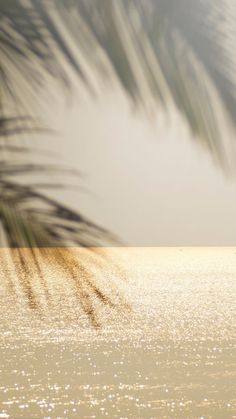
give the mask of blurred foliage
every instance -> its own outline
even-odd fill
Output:
[[[230,25],[229,12],[226,6],[222,9],[219,1],[196,2],[192,0],[94,0],[0,0],[0,146],[2,151],[0,177],[0,218],[10,246],[36,246],[73,244],[85,246],[98,243],[105,232],[63,205],[51,199],[35,185],[25,186],[16,181],[16,175],[26,170],[34,173],[37,168],[20,160],[17,166],[11,162],[12,153],[21,153],[24,161],[24,147],[11,144],[11,136],[33,133],[40,129],[38,110],[43,108],[40,99],[40,94],[45,86],[48,77],[55,79],[66,89],[70,89],[73,83],[68,73],[68,68],[72,69],[91,94],[97,94],[87,68],[93,71],[106,82],[115,77],[134,105],[145,110],[160,106],[167,109],[173,106],[180,112],[192,131],[193,137],[203,144],[211,153],[214,159],[223,166],[227,165],[227,148],[224,137],[224,118],[235,121],[235,110],[234,49],[227,44],[229,38],[234,38],[234,33]],[[9,109],[14,110],[14,115],[9,114]],[[49,168],[41,167],[42,171]]]
[[[42,189],[54,188],[57,186],[48,182],[38,188],[36,183],[27,186],[16,180],[19,174],[29,173],[33,175],[40,172],[46,173],[56,171],[53,167],[26,162],[26,154],[29,150],[23,146],[19,138],[17,144],[11,139],[24,134],[33,135],[44,129],[38,127],[37,114],[31,110],[39,108],[39,95],[48,74],[59,80],[65,87],[69,87],[69,81],[56,52],[56,45],[63,54],[65,60],[69,60],[81,77],[83,76],[59,34],[52,26],[44,3],[13,0],[2,0],[0,7],[0,59],[1,94],[0,101],[0,165],[0,219],[7,244],[12,247],[39,247],[72,245],[81,246],[91,246],[99,243],[103,237],[112,238],[105,230],[96,226],[83,216],[70,209],[65,205],[52,199]],[[16,116],[6,116],[6,111],[9,107],[15,110]],[[10,100],[10,106],[5,106]],[[63,168],[56,170],[63,172]]]

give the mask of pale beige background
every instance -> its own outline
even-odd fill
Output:
[[[127,244],[135,246],[215,245],[226,246],[235,245],[236,239],[235,215],[236,211],[236,177],[232,163],[228,173],[213,162],[211,155],[195,141],[183,120],[174,110],[169,110],[168,117],[160,108],[150,115],[145,115],[140,111],[134,110],[120,89],[107,90],[95,101],[87,96],[81,98],[75,91],[73,99],[63,99],[58,91],[59,100],[53,102],[48,111],[48,120],[61,134],[39,144],[52,150],[57,161],[67,166],[80,170],[84,176],[80,180],[72,179],[69,181],[87,190],[65,190],[54,193],[61,198],[62,194],[66,203],[83,212],[93,220],[116,234]],[[230,138],[224,138],[234,147],[234,135]],[[234,158],[233,148],[230,157]]]

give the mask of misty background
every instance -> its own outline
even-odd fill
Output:
[[[191,138],[192,134],[181,116],[174,112],[167,116],[160,110],[149,118],[141,112],[132,110],[124,94],[115,90],[111,91],[104,91],[103,97],[97,101],[90,100],[80,103],[78,96],[56,108],[54,103],[51,124],[61,131],[57,138],[48,138],[46,149],[57,150],[57,161],[62,161],[66,166],[80,170],[82,174],[81,179],[71,177],[70,182],[79,188],[53,192],[59,199],[63,193],[63,200],[74,209],[79,209],[96,222],[114,233],[126,244],[133,246],[227,246],[235,245],[236,231],[235,219],[236,203],[236,177],[233,171],[227,172],[212,161],[212,156]]]
[[[182,0],[177,2],[173,0],[87,1],[69,1],[66,9],[63,2],[56,4],[53,0],[47,3],[30,0],[25,5],[34,8],[42,16],[47,16],[48,28],[59,42],[52,49],[58,58],[58,72],[65,69],[70,83],[69,92],[56,82],[55,71],[45,78],[43,88],[38,88],[36,95],[26,88],[24,98],[29,112],[41,102],[41,116],[50,132],[23,139],[23,143],[32,146],[32,155],[35,161],[55,163],[72,171],[77,170],[81,175],[66,173],[38,174],[38,181],[46,177],[51,182],[59,185],[68,184],[68,188],[56,188],[45,193],[86,216],[95,223],[113,233],[124,245],[137,246],[229,246],[236,244],[236,229],[234,222],[236,205],[235,140],[236,63],[235,48],[236,35],[235,26],[236,8],[233,0],[199,2]],[[30,183],[32,179],[31,173],[21,175],[21,179]],[[15,107],[10,103],[7,107],[11,110]],[[32,69],[37,64],[32,62]]]

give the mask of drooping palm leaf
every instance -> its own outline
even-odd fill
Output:
[[[235,75],[236,63],[233,45],[236,41],[236,33],[228,21],[236,15],[236,8],[226,0],[222,2],[209,0],[202,2],[183,0],[120,0],[116,1],[102,0],[70,0],[61,2],[72,10],[74,15],[76,7],[82,23],[74,35],[79,39],[78,43],[89,63],[89,52],[86,48],[86,39],[94,39],[94,53],[100,49],[104,52],[111,65],[114,73],[131,99],[145,108],[161,106],[167,109],[171,106],[175,107],[185,119],[196,139],[200,141],[220,164],[226,166],[232,151],[230,143],[225,137],[229,136],[230,126],[235,124],[236,94],[236,80]],[[97,67],[101,64],[97,53]],[[61,6],[61,17],[66,14]],[[70,21],[70,13],[66,18]],[[230,45],[228,39],[232,40]]]
[[[45,171],[49,169],[46,165],[40,166],[20,160],[15,164],[12,153],[23,151],[19,143],[18,148],[5,139],[15,134],[38,132],[36,120],[40,102],[39,94],[49,74],[68,86],[69,81],[60,56],[60,52],[74,67],[79,76],[83,78],[83,75],[70,53],[64,45],[62,37],[51,26],[44,3],[42,8],[40,2],[2,1],[0,11],[1,30],[0,35],[1,102],[0,129],[0,146],[5,153],[1,160],[0,183],[1,202],[0,207],[0,217],[7,235],[8,243],[12,246],[49,246],[53,245],[62,246],[70,244],[86,246],[100,243],[101,236],[107,235],[104,230],[95,226],[84,217],[72,211],[64,205],[53,200],[33,183],[31,187],[26,187],[18,182],[14,182],[14,177],[27,171],[33,175],[37,170]],[[16,118],[6,115],[6,109],[12,109],[18,114]],[[28,118],[22,117],[23,112],[32,117]],[[9,183],[9,176],[13,178]],[[44,186],[49,186],[47,182]]]
[[[223,7],[219,1],[198,2],[182,0],[177,3],[173,0],[119,0],[115,2],[108,0],[48,0],[27,0],[23,2],[16,0],[7,1],[3,0],[0,13],[5,24],[1,35],[3,47],[7,46],[8,52],[3,48],[2,52],[18,70],[17,75],[23,77],[21,67],[25,69],[24,73],[28,79],[28,86],[33,86],[33,80],[37,82],[38,87],[43,85],[45,70],[68,85],[70,81],[67,72],[68,64],[92,92],[93,82],[90,76],[92,71],[108,78],[115,75],[132,100],[147,107],[156,103],[166,106],[173,102],[187,120],[194,134],[203,141],[210,150],[215,149],[217,159],[223,162],[222,147],[217,148],[222,142],[221,113],[227,111],[234,121],[235,99],[235,79],[232,75],[235,71],[235,64],[233,48],[229,49],[227,42],[227,36],[234,39],[235,35],[227,20],[235,11],[226,0]],[[14,95],[18,92],[14,86]]]
[[[196,137],[209,149],[215,159],[225,166],[231,150],[228,142],[226,147],[224,137],[228,114],[234,122],[235,102],[235,79],[233,75],[235,68],[232,51],[226,47],[226,31],[222,31],[222,20],[227,23],[229,13],[235,12],[226,0],[221,11],[219,1],[198,2],[182,0],[177,3],[173,0],[119,0],[115,1],[105,0],[1,0],[0,19],[1,25],[0,38],[1,114],[0,135],[11,135],[17,128],[18,132],[30,129],[35,123],[27,124],[22,121],[20,126],[15,127],[15,121],[5,111],[11,109],[13,103],[18,116],[24,114],[35,116],[34,110],[40,103],[40,93],[48,77],[53,77],[69,87],[71,80],[68,73],[69,66],[73,70],[89,90],[94,93],[94,80],[91,76],[91,71],[98,77],[112,80],[116,78],[133,102],[146,109],[158,105],[167,108],[174,105],[182,113]],[[220,64],[223,59],[228,62],[228,71]]]

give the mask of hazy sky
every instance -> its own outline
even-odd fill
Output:
[[[54,139],[59,159],[64,164],[81,170],[85,176],[81,181],[81,185],[87,188],[87,191],[63,191],[63,200],[68,204],[81,211],[93,220],[116,234],[127,244],[134,246],[215,245],[219,246],[236,244],[236,226],[235,222],[236,204],[236,175],[227,176],[221,168],[214,165],[210,154],[195,141],[180,116],[174,113],[165,118],[161,109],[157,109],[156,114],[149,118],[140,112],[134,111],[121,91],[108,90],[99,101],[80,101],[75,98],[73,102],[67,103],[53,110],[55,120],[61,131],[61,136]],[[62,198],[60,191],[57,196]]]
[[[75,16],[75,29],[79,21],[81,31],[74,30],[74,39],[55,8],[53,19],[68,47],[83,70],[96,94],[90,98],[83,82],[68,64],[64,62],[73,82],[73,97],[66,97],[57,87],[49,85],[54,97],[49,100],[46,93],[45,101],[48,105],[48,124],[61,135],[49,139],[47,147],[58,154],[58,161],[71,168],[79,169],[85,176],[79,183],[88,191],[71,190],[54,192],[60,200],[82,212],[93,221],[113,232],[126,244],[135,246],[210,245],[236,245],[236,226],[235,221],[236,207],[235,132],[232,127],[232,121],[235,117],[235,44],[236,34],[234,29],[236,10],[231,0],[224,0],[222,9],[220,1],[190,2],[191,7],[186,8],[187,0],[180,0],[177,7],[173,0],[160,0],[156,3],[150,0],[146,21],[143,14],[138,21],[134,2],[128,20],[123,2],[114,2],[110,11],[116,31],[105,20],[102,35],[96,39],[86,23]],[[222,167],[213,163],[214,153],[231,168],[231,175],[227,175]],[[147,112],[138,111],[128,98],[134,94],[136,105],[141,102],[145,105]],[[100,67],[109,81],[106,86],[100,72]],[[165,108],[158,105],[160,97],[164,97]],[[122,47],[114,50],[117,40]],[[149,30],[154,37],[145,38]],[[152,9],[157,12],[152,22]],[[200,135],[197,139],[190,130],[196,132]],[[98,30],[96,18],[92,24]],[[145,51],[145,59],[140,52]],[[125,59],[130,63],[125,67]],[[154,93],[155,82],[158,89]]]

